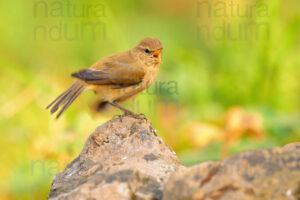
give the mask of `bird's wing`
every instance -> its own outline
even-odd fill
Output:
[[[116,88],[126,87],[127,86],[137,84],[141,82],[145,74],[145,72],[143,68],[142,67],[138,67],[133,65],[121,62],[111,62],[109,63],[105,63],[105,68],[104,66],[101,70],[93,69],[84,69],[72,74],[72,76],[84,81],[89,84],[104,85],[115,85]]]

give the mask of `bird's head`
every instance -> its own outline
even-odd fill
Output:
[[[141,60],[146,64],[159,64],[161,63],[161,59],[162,45],[161,43],[157,38],[153,37],[148,37],[140,41],[140,42],[134,49],[138,55]]]

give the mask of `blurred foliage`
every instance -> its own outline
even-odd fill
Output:
[[[295,0],[254,1],[256,0],[212,1],[183,0],[149,1],[130,0],[126,1],[107,1],[41,0],[23,1],[12,0],[0,2],[0,88],[0,144],[3,150],[0,159],[0,199],[45,199],[49,192],[51,181],[56,173],[62,170],[80,151],[87,137],[99,125],[112,118],[117,111],[113,110],[109,113],[95,114],[89,109],[96,97],[92,92],[88,92],[80,97],[59,120],[55,120],[45,108],[51,101],[72,83],[71,73],[79,69],[88,67],[104,56],[132,48],[143,38],[149,36],[158,37],[164,45],[163,60],[156,84],[133,101],[128,103],[127,107],[146,114],[157,130],[160,137],[176,151],[183,164],[190,165],[203,161],[220,159],[244,150],[283,145],[287,143],[300,141],[300,2]],[[81,27],[92,23],[100,23],[96,30]],[[89,11],[81,14],[83,8]]]

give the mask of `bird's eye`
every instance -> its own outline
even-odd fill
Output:
[[[150,50],[149,49],[145,49],[146,54],[147,53],[150,53]]]

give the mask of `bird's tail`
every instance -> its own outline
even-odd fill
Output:
[[[80,81],[76,81],[75,83],[70,86],[72,87],[70,87],[60,95],[52,102],[47,106],[47,109],[51,108],[50,112],[53,114],[54,113],[62,106],[63,106],[60,110],[56,117],[57,118],[61,117],[60,116],[70,105],[81,93],[85,91],[86,85]]]

